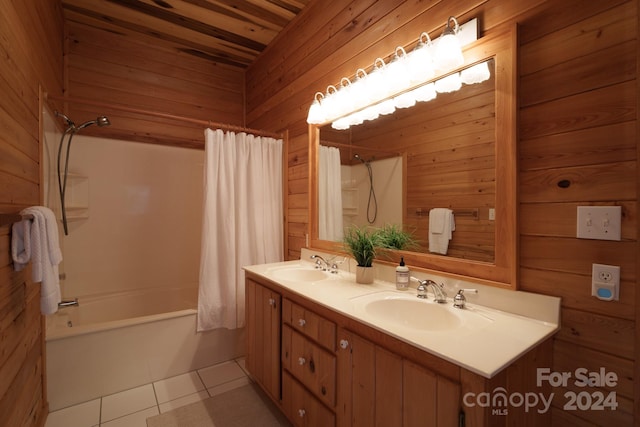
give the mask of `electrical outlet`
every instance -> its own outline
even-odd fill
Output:
[[[599,264],[592,264],[592,296],[606,301],[619,300],[620,266],[615,266]]]

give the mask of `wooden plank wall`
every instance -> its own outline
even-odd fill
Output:
[[[608,2],[596,9],[583,7],[584,2],[573,1],[559,3],[524,22],[520,34],[520,130],[519,153],[521,254],[520,267],[520,285],[524,290],[561,296],[563,300],[562,329],[557,336],[554,349],[554,371],[571,371],[580,366],[595,370],[601,367],[618,374],[619,384],[615,389],[619,406],[615,412],[590,411],[588,421],[598,425],[631,425],[633,421],[633,369],[638,350],[634,348],[635,339],[637,264],[637,106],[637,1]],[[622,242],[617,242],[576,239],[575,211],[577,205],[621,205],[623,210]],[[592,262],[621,266],[620,303],[603,302],[591,297],[590,278]],[[575,415],[562,410],[562,400],[557,400],[553,408],[559,419],[575,421]],[[562,179],[571,182],[567,188],[557,186]],[[562,15],[566,18],[560,22],[548,17]],[[569,390],[580,391],[569,382]]]
[[[73,12],[66,11],[65,64],[65,96],[88,103],[84,105],[75,101],[69,103],[64,107],[59,104],[76,123],[94,119],[99,115],[108,115],[112,126],[98,129],[94,126],[83,129],[83,134],[142,142],[203,149],[204,145],[204,125],[164,116],[158,117],[144,113],[148,111],[200,120],[240,126],[244,125],[244,70],[237,67],[213,62],[205,58],[182,51],[171,43],[114,30],[106,23],[96,20],[93,27],[75,21]]]
[[[519,238],[520,242],[519,285],[524,290],[562,297],[562,328],[554,342],[554,370],[573,372],[578,368],[597,370],[600,366],[618,375],[617,393],[619,405],[615,411],[563,411],[563,389],[558,389],[553,409],[554,425],[638,425],[640,417],[638,390],[633,389],[639,367],[635,334],[638,307],[636,293],[638,259],[637,184],[637,84],[636,80],[638,0],[599,2],[585,0],[543,1],[510,0],[415,2],[334,1],[331,8],[316,0],[278,37],[247,73],[247,118],[249,126],[274,130],[284,128],[289,129],[288,259],[299,258],[308,230],[308,141],[306,115],[314,94],[381,56],[389,55],[397,45],[407,44],[425,30],[436,36],[450,14],[462,19],[479,16],[482,30],[515,23],[520,24],[519,59]],[[622,242],[612,242],[575,239],[576,205],[614,204],[623,206]],[[601,302],[590,296],[591,263],[621,265],[621,302]],[[564,178],[572,183],[568,188],[559,188],[557,183]]]
[[[15,213],[28,206],[40,204],[39,138],[40,88],[61,95],[62,83],[62,12],[58,2],[43,2],[35,0],[20,1],[0,0],[0,94],[0,197],[0,213]],[[31,283],[29,271],[14,272],[10,253],[11,225],[1,225],[0,231],[0,423],[4,426],[43,426],[47,413],[44,348],[44,337],[40,312],[40,285]]]

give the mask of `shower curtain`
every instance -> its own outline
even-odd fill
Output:
[[[325,146],[319,146],[319,174],[318,181],[319,239],[324,240],[337,241],[341,241],[343,237],[343,218],[342,195],[341,175],[340,152],[338,148]]]
[[[220,328],[234,329],[244,326],[245,318],[244,274],[242,267],[248,265],[283,261],[282,140],[217,130],[205,129],[204,209],[199,282],[198,313],[198,331]]]

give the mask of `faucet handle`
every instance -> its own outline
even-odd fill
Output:
[[[465,308],[466,302],[466,298],[464,295],[465,292],[474,293],[478,293],[478,289],[468,288],[466,289],[462,289],[458,290],[458,293],[454,296],[453,303],[453,307],[461,309]]]

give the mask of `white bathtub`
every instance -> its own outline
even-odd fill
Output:
[[[142,290],[80,298],[78,307],[61,308],[55,315],[47,316],[46,336],[47,385],[50,410],[55,410],[117,392],[239,357],[244,354],[244,331],[222,329],[200,333],[196,333],[196,300],[197,290],[193,288],[165,290]]]

